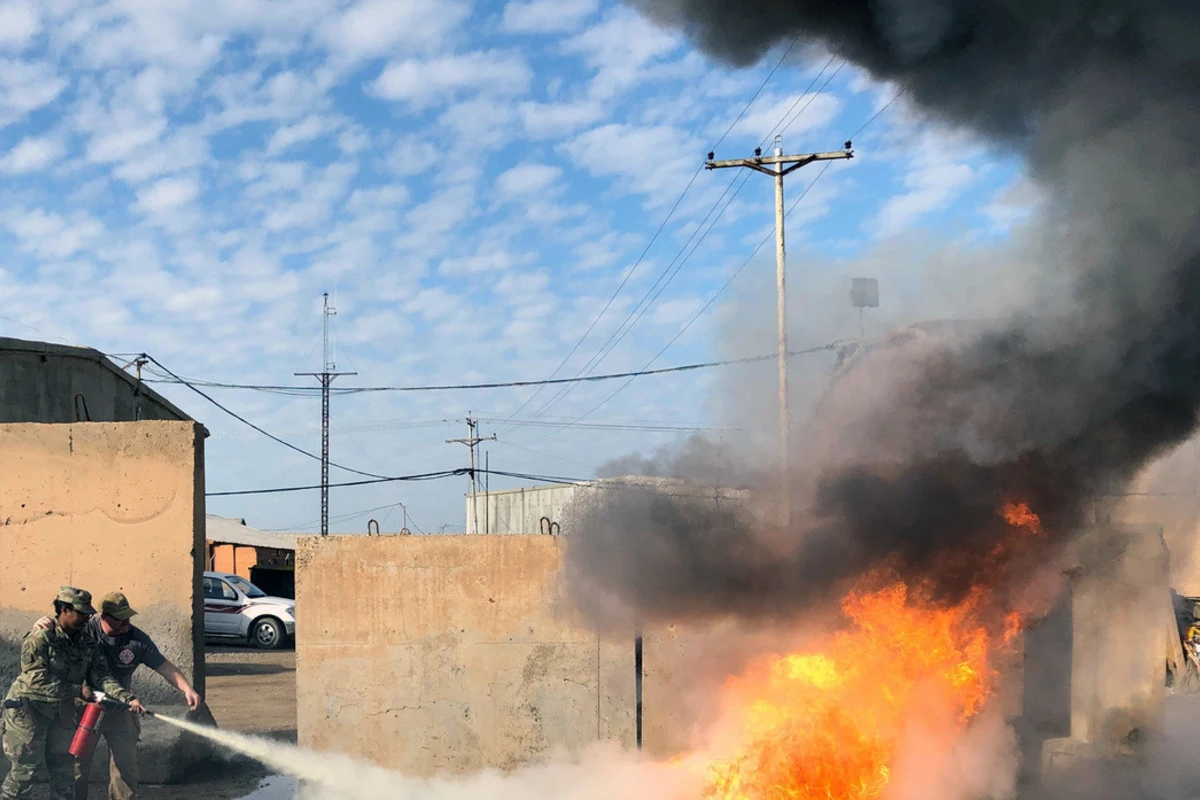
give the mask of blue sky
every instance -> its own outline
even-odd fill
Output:
[[[148,352],[179,375],[217,381],[288,384],[320,366],[321,293],[337,292],[337,367],[358,372],[340,385],[403,385],[547,378],[556,370],[628,276],[626,284],[559,374],[641,369],[672,339],[653,367],[771,350],[773,246],[745,262],[773,228],[773,182],[749,171],[701,172],[651,247],[647,246],[716,141],[718,158],[741,157],[780,127],[787,152],[836,149],[897,93],[826,53],[796,47],[763,87],[781,52],[744,71],[715,64],[675,34],[655,28],[626,7],[603,0],[111,0],[0,0],[0,335],[84,344],[112,353]],[[987,248],[1005,240],[1036,200],[1017,163],[969,137],[923,119],[900,98],[854,139],[858,158],[829,167],[788,218],[796,346],[856,333],[859,319],[846,302],[850,275],[868,267],[879,275],[885,305],[871,320],[872,329],[956,307],[981,274],[950,267],[935,274],[908,267],[921,246]],[[687,433],[640,429],[665,425],[700,428],[729,425],[719,371],[639,379],[571,428],[545,424],[578,420],[621,384],[591,384],[566,393],[544,390],[505,426],[532,390],[360,395],[334,398],[334,460],[370,472],[405,474],[465,466],[465,449],[443,440],[464,435],[467,410],[485,419],[492,468],[581,477],[608,459],[665,445]],[[182,386],[158,388],[208,426],[207,483],[213,491],[307,484],[318,478],[317,464],[253,433]],[[402,501],[423,531],[462,529],[465,479],[338,490],[331,501],[335,530],[361,531],[371,516],[397,528]],[[319,449],[318,400],[213,388],[221,403],[303,448]],[[315,529],[317,495],[212,499],[209,510],[265,528]],[[666,269],[675,276],[640,316],[634,311]],[[821,170],[810,166],[788,179],[794,198]],[[636,320],[609,353],[593,359],[611,335]]]

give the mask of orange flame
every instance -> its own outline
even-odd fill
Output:
[[[899,742],[906,726],[916,718],[941,734],[948,748],[967,721],[979,712],[992,694],[988,631],[979,619],[982,596],[978,591],[956,605],[938,605],[924,591],[895,580],[881,587],[877,575],[846,596],[841,608],[850,625],[831,638],[823,652],[799,653],[769,660],[728,683],[729,698],[742,707],[743,724],[734,753],[711,765],[704,797],[710,800],[871,800],[879,797],[889,783]]]
[[[1032,534],[1040,534],[1042,530],[1040,517],[1024,502],[1006,503],[1001,507],[1000,514],[1011,526],[1023,529]]]

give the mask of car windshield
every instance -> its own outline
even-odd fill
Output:
[[[240,590],[249,598],[258,598],[265,597],[268,595],[253,584],[246,580],[237,576],[227,576],[228,582],[234,585]]]

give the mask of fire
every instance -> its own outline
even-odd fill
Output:
[[[706,796],[712,800],[866,800],[879,797],[889,782],[891,767],[904,727],[933,707],[949,712],[944,720],[926,720],[936,725],[948,723],[950,740],[982,708],[993,691],[988,663],[989,633],[979,619],[980,595],[973,595],[955,606],[942,606],[930,601],[928,593],[895,580],[877,589],[858,588],[846,597],[841,608],[850,626],[830,639],[824,652],[796,654],[774,659],[729,684],[730,695],[743,704],[744,726],[739,753],[712,766]]]
[[[767,658],[727,684],[727,699],[739,712],[735,744],[709,764],[705,800],[870,800],[881,797],[891,781],[905,732],[919,727],[924,737],[948,754],[968,722],[980,712],[994,693],[995,665],[1008,655],[1022,628],[1022,615],[998,609],[987,589],[979,586],[958,603],[936,602],[930,586],[906,583],[898,577],[882,571],[866,576],[841,602],[845,628],[828,638],[819,650]],[[1025,536],[1006,536],[986,559],[998,571],[1043,532],[1040,519],[1026,503],[1012,502],[998,508],[998,516]]]
[[[1038,515],[1034,513],[1026,503],[1019,503],[1006,503],[1001,507],[1000,514],[1011,526],[1023,529],[1029,534],[1041,534],[1041,521]]]

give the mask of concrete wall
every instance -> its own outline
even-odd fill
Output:
[[[202,599],[199,589],[204,556],[204,477],[202,428],[194,422],[149,421],[133,423],[85,423],[68,425],[0,424],[0,571],[0,691],[5,691],[16,673],[20,641],[37,617],[50,612],[59,585],[72,584],[91,591],[97,605],[105,592],[123,590],[139,614],[133,621],[150,635],[164,653],[203,691]],[[134,690],[149,703],[176,701],[179,694],[148,670],[139,670]]]
[[[90,348],[72,347],[0,337],[0,423],[29,422],[52,423],[71,423],[81,420],[101,421],[188,420],[187,416],[167,400],[131,375],[119,369],[98,352]]]
[[[1036,715],[1044,724],[1040,732],[1063,737],[1042,740],[1041,766],[1044,777],[1053,779],[1083,760],[1141,760],[1163,730],[1166,668],[1169,650],[1177,633],[1169,589],[1170,559],[1160,527],[1124,524],[1095,526],[1076,541],[1071,554],[1069,595],[1055,613],[1049,633],[1059,633],[1058,637],[1032,637],[1026,641],[1026,695],[1043,703],[1051,688],[1069,692],[1069,705],[1053,711],[1039,708]],[[1030,671],[1033,652],[1041,648],[1044,662],[1056,675]]]
[[[601,738],[634,745],[634,670],[632,641],[603,641],[576,621],[558,598],[556,575],[566,542],[558,536],[495,536],[317,537],[302,539],[297,550],[297,680],[299,741],[306,747],[352,754],[415,775],[468,772],[487,767],[509,769],[535,760],[558,745],[573,750]],[[683,741],[680,724],[659,701],[680,665],[672,663],[677,649],[660,643],[673,637],[647,637],[644,693],[647,700],[644,747],[653,756],[670,755]]]

